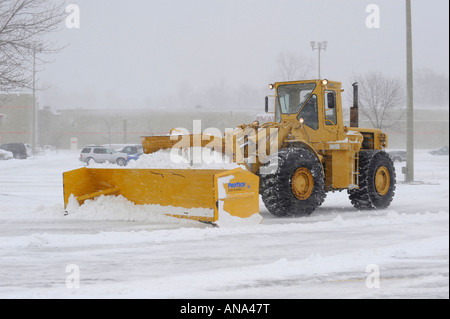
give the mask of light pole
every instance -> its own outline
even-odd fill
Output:
[[[327,43],[327,41],[318,42],[316,43],[315,41],[311,41],[310,43],[313,51],[316,50],[318,50],[318,79],[321,79],[321,73],[320,62],[321,52],[322,50],[326,51]],[[316,45],[317,43],[317,47]]]
[[[36,81],[37,83],[36,74],[37,73],[36,66],[36,53],[40,53],[43,49],[41,44],[35,44],[33,48],[32,47],[33,53],[33,59],[32,82],[32,91],[33,98],[32,96],[33,101],[32,110],[32,149],[34,154],[36,154],[39,141],[39,127],[38,110],[38,106],[36,100]]]
[[[33,50],[33,64],[32,85],[32,90],[33,98],[32,96],[33,101],[32,110],[33,114],[32,119],[32,146],[33,154],[35,155],[37,150],[36,147],[37,147],[38,139],[38,112],[36,100],[36,51],[38,51],[38,47],[34,47]]]
[[[406,66],[407,70],[407,138],[406,149],[407,153],[406,170],[405,182],[414,182],[414,118],[413,111],[414,107],[413,102],[413,65],[412,42],[412,34],[411,11],[411,0],[406,0],[406,48],[407,62]]]

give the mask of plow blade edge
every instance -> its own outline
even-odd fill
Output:
[[[125,169],[82,168],[63,173],[64,193],[64,203],[66,209],[72,194],[81,206],[85,201],[104,195],[122,196],[137,205],[159,205],[168,207],[167,214],[175,217],[192,219],[206,222],[217,223],[221,220],[227,220],[239,218],[256,220],[260,222],[262,218],[259,214],[259,177],[245,170],[238,168],[232,170],[184,169]],[[183,214],[170,212],[170,207],[183,207]],[[203,208],[201,211],[195,208]]]

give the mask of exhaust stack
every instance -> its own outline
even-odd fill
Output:
[[[350,109],[350,127],[358,127],[359,125],[358,103],[358,83],[356,82],[354,83],[353,84],[353,105]]]

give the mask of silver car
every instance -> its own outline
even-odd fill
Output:
[[[97,163],[106,163],[106,162],[119,164],[117,165],[121,166],[125,166],[127,163],[127,159],[128,155],[126,153],[116,152],[115,150],[101,146],[86,146],[81,152],[79,160],[89,165],[93,161]]]
[[[393,162],[403,162],[407,160],[407,158],[406,151],[387,151],[388,155],[389,155]]]
[[[0,149],[0,160],[8,160],[14,158],[14,157],[13,153],[2,149]]]

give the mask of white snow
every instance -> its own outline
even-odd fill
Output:
[[[221,153],[208,148],[202,148],[192,147],[194,148],[178,149],[166,149],[160,150],[152,154],[144,154],[140,156],[138,160],[129,162],[125,168],[155,168],[192,169],[232,169],[245,166],[230,162],[232,161]],[[103,167],[100,163],[95,167]]]
[[[137,205],[129,201],[121,195],[117,196],[101,196],[92,200],[87,200],[84,204],[80,206],[72,194],[66,209],[67,215],[67,219],[80,219],[99,220],[144,221],[148,222],[152,221],[161,222],[175,222],[173,218],[167,215],[183,215],[188,211],[192,216],[203,217],[214,217],[214,210],[205,208],[196,208],[186,209],[181,207],[177,207],[156,205]]]
[[[167,208],[134,205],[121,197],[101,197],[79,208],[73,205],[71,214],[64,216],[62,185],[62,173],[80,167],[78,152],[59,152],[23,160],[0,161],[0,298],[364,298],[449,298],[449,156],[433,156],[421,150],[415,153],[415,184],[404,184],[401,168],[405,163],[396,163],[398,185],[392,205],[387,210],[359,212],[352,207],[345,192],[328,193],[325,203],[310,217],[279,219],[268,213],[261,202],[262,223],[258,225],[215,228],[207,224],[165,216]],[[372,278],[372,269],[380,270],[379,288],[369,288],[368,280]],[[79,269],[79,288],[71,288],[69,279],[73,279],[71,269]]]
[[[261,215],[257,214],[254,214],[249,217],[245,218],[242,218],[237,216],[233,216],[224,210],[223,211],[223,207],[220,207],[219,218],[215,223],[218,227],[239,227],[244,226],[257,225],[261,223],[263,219]],[[224,204],[219,202],[219,206],[224,206],[222,205]]]

